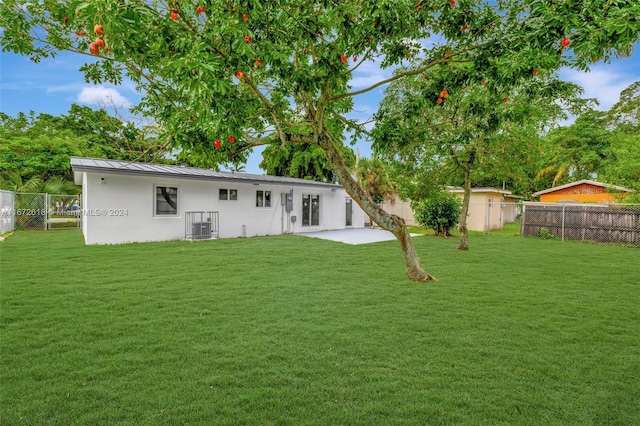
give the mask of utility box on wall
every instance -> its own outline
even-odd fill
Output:
[[[293,209],[293,194],[291,193],[282,193],[282,203],[285,207],[285,211],[290,213]]]

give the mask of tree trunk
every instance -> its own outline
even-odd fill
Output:
[[[348,193],[372,220],[384,229],[393,233],[397,238],[403,253],[408,275],[411,280],[418,282],[425,282],[430,280],[437,281],[437,279],[428,273],[422,268],[419,257],[407,228],[403,219],[395,215],[391,215],[385,211],[368,197],[364,190],[359,186],[350,173],[330,136],[323,134],[318,139],[318,143],[325,153],[340,183]]]
[[[460,250],[469,250],[469,238],[467,224],[467,220],[469,208],[471,191],[471,185],[470,170],[467,168],[465,168],[464,173],[465,177],[464,186],[464,193],[459,222],[460,240],[458,248]]]

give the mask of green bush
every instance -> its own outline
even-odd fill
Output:
[[[540,228],[539,233],[540,238],[548,240],[550,239],[554,239],[555,238],[552,232],[548,229],[543,227],[544,228]]]
[[[456,226],[459,220],[461,209],[461,201],[458,197],[451,193],[443,191],[430,197],[430,198],[412,203],[412,207],[416,221],[423,226],[432,229],[439,236],[446,236],[451,235],[449,231]]]

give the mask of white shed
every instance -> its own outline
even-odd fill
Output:
[[[469,230],[486,232],[490,230],[501,229],[505,223],[513,223],[521,213],[521,196],[513,195],[511,191],[488,187],[490,188],[471,188],[471,192],[467,222],[467,226]],[[395,214],[403,218],[408,225],[412,225],[416,224],[412,209],[409,201],[403,201],[396,195],[392,202],[386,201],[382,208],[390,214]],[[464,193],[464,189],[459,187],[449,187],[448,190],[456,195],[462,200]]]
[[[111,244],[188,239],[227,238],[269,235],[364,227],[365,214],[340,185],[290,178],[193,168],[179,166],[72,157],[71,164],[76,184],[82,185],[82,229],[86,244]]]
[[[513,194],[508,190],[501,189],[490,187],[473,187],[471,191],[467,221],[467,226],[469,230],[485,232],[492,230],[502,229],[505,223],[511,223],[515,221],[520,212],[521,204],[517,201],[523,198]],[[455,194],[462,200],[464,196],[464,188],[455,187],[448,190]]]

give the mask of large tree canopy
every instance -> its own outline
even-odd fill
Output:
[[[80,156],[149,162],[168,162],[163,144],[145,127],[139,127],[111,116],[105,110],[94,110],[88,107],[73,104],[67,115],[55,116],[49,114],[19,113],[15,118],[0,112],[0,187],[18,191],[52,190],[70,192],[76,192],[70,165],[70,156]]]
[[[607,112],[607,122],[609,126],[628,133],[636,133],[640,132],[640,81],[636,81],[621,92],[619,101]]]
[[[337,179],[330,164],[327,160],[325,153],[317,145],[307,144],[273,144],[266,147],[262,154],[263,159],[259,166],[270,175],[283,176],[335,183]],[[347,166],[352,168],[355,164],[355,156],[352,150],[347,147],[340,147],[342,157],[343,157]]]
[[[197,3],[190,1],[129,1],[107,0],[92,2],[47,0],[0,2],[1,46],[37,60],[62,49],[101,57],[83,67],[88,80],[121,82],[124,75],[134,81],[145,95],[139,108],[162,123],[175,146],[195,155],[208,155],[220,163],[242,163],[253,146],[276,143],[311,143],[323,149],[338,179],[348,192],[379,225],[393,232],[401,244],[410,278],[423,281],[432,277],[421,268],[413,243],[401,219],[389,215],[372,202],[352,177],[339,151],[348,129],[357,137],[367,129],[345,116],[355,107],[354,98],[391,81],[426,72],[435,67],[455,68],[459,64],[467,64],[466,71],[446,86],[453,92],[458,84],[487,81],[489,90],[499,98],[509,95],[510,88],[537,68],[551,71],[565,65],[584,69],[592,61],[628,53],[639,37],[639,3],[596,0],[588,2],[524,0],[486,1],[474,0],[423,2],[414,0],[370,0],[347,2],[320,0],[208,0]],[[363,89],[352,90],[348,83],[355,69],[372,60],[384,69],[409,61],[416,65],[409,71],[378,81]]]
[[[58,126],[57,118],[47,114],[41,114],[36,118],[34,114],[28,115],[21,113],[14,118],[0,112],[0,179],[15,182],[26,180],[36,177],[46,181],[55,176],[65,179],[70,180],[71,176],[69,160],[70,156],[81,155],[82,148],[86,141],[74,137],[73,133]]]
[[[636,193],[626,198],[627,201],[640,199],[636,191],[640,189],[640,82],[634,82],[621,93],[619,101],[608,111],[599,111],[590,109],[582,113],[571,125],[554,129],[547,134],[540,155],[543,166],[539,169],[538,180],[543,182],[543,188],[581,179],[593,179],[634,189]]]
[[[624,201],[640,203],[640,81],[637,81],[621,92],[620,100],[607,112],[607,123],[612,132],[610,139],[611,142],[604,168],[598,177],[607,182],[628,187],[636,191],[627,197]]]
[[[510,155],[530,149],[526,140],[513,147],[513,137],[526,129],[534,142],[541,130],[565,115],[559,101],[576,107],[584,102],[575,96],[582,91],[579,87],[546,76],[527,80],[511,90],[512,96],[497,100],[483,84],[459,82],[451,94],[447,88],[458,74],[467,74],[466,65],[460,65],[454,70],[437,70],[425,76],[412,76],[393,82],[386,91],[376,118],[374,149],[380,155],[388,159],[397,171],[396,175],[404,177],[399,181],[405,192],[415,203],[447,185],[462,184],[464,193],[459,223],[460,237],[459,249],[469,249],[467,222],[473,175],[488,162],[500,169],[511,161]],[[539,77],[537,69],[531,76]]]
[[[544,154],[549,164],[538,175],[539,180],[549,176],[553,177],[551,184],[554,186],[576,180],[594,178],[602,168],[608,157],[612,134],[606,127],[606,113],[594,110],[590,110],[579,116],[572,125],[551,130],[547,135],[548,149]]]

